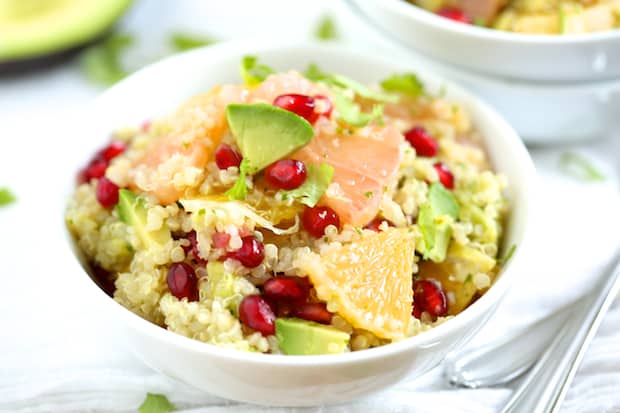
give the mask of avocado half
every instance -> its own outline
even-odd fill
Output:
[[[132,0],[0,0],[0,67],[18,66],[39,61],[50,61],[92,41],[103,35],[128,8]]]

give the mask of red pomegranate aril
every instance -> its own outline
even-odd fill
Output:
[[[96,193],[96,197],[99,203],[105,208],[111,208],[115,206],[118,202],[119,198],[119,187],[107,178],[103,177],[97,182]]]
[[[323,236],[328,225],[333,225],[338,228],[340,228],[340,219],[337,213],[331,208],[327,206],[316,206],[314,207],[306,207],[302,215],[302,222],[305,229],[312,235],[317,238],[319,238]]]
[[[291,190],[298,188],[305,182],[307,175],[307,171],[303,162],[291,159],[283,159],[273,163],[266,168],[264,174],[265,178],[269,185],[276,189]]]
[[[258,240],[255,236],[251,235],[242,237],[242,245],[238,250],[230,252],[227,257],[238,261],[247,268],[254,268],[261,264],[264,258],[264,246],[262,242]]]
[[[223,232],[215,232],[213,235],[213,243],[215,248],[226,248],[228,245],[231,237],[230,234]]]
[[[427,157],[431,157],[436,156],[439,148],[438,144],[435,139],[431,136],[425,128],[417,126],[405,132],[405,138],[415,150],[418,156]]]
[[[321,95],[314,95],[315,107],[315,114],[316,112],[320,118],[322,116],[330,119],[333,108],[333,105],[331,101],[328,97]]]
[[[239,167],[242,160],[242,157],[240,153],[236,151],[233,147],[227,144],[222,144],[217,147],[215,154],[215,160],[216,164],[220,170],[224,170],[230,167]]]
[[[104,159],[97,157],[90,162],[84,171],[84,178],[88,181],[94,179],[98,179],[104,176],[108,166],[109,166],[109,162]]]
[[[239,318],[243,325],[259,332],[265,336],[272,335],[275,333],[275,321],[276,317],[269,303],[262,297],[258,295],[249,295],[244,297],[239,306]]]
[[[457,8],[453,7],[444,7],[437,12],[438,15],[456,22],[467,24],[471,24],[472,22],[470,18],[461,10]]]
[[[304,118],[311,124],[315,122],[319,115],[315,110],[315,101],[313,97],[300,94],[287,94],[285,95],[281,95],[275,98],[273,105],[294,113]]]
[[[182,262],[172,264],[168,271],[167,280],[168,288],[173,295],[180,300],[185,298],[189,301],[196,301],[199,299],[198,286],[198,280],[192,267],[186,263]]]
[[[443,290],[435,283],[429,280],[419,280],[413,283],[414,304],[414,316],[417,308],[418,312],[427,312],[434,320],[438,317],[446,315],[448,309],[446,296]]]
[[[381,230],[380,226],[385,222],[387,223],[387,226],[393,226],[393,225],[389,220],[382,218],[378,217],[374,219],[363,228],[368,229],[376,232],[380,232]]]
[[[109,162],[110,161],[121,154],[126,150],[126,143],[119,141],[113,141],[106,147],[100,152],[100,157],[104,159]]]
[[[187,238],[190,242],[190,246],[184,248],[186,255],[190,250],[192,253],[193,257],[198,263],[202,264],[206,263],[206,260],[201,257],[199,252],[198,245],[197,235],[195,231],[192,230],[192,231],[187,234]]]
[[[293,316],[306,320],[324,324],[330,324],[332,319],[333,314],[328,311],[325,303],[305,303],[295,307],[293,310]]]
[[[309,290],[307,287],[307,283],[302,278],[293,276],[277,276],[267,280],[263,286],[264,295],[277,300],[305,301],[307,298]]]
[[[438,162],[433,165],[438,175],[439,180],[443,186],[447,189],[454,189],[454,176],[447,166],[440,162]]]

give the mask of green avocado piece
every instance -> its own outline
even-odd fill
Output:
[[[131,0],[101,0],[93,1],[71,0],[0,0],[0,63],[21,60],[39,56],[52,54],[74,48],[89,42],[102,34],[111,27],[127,8],[131,4]]]
[[[420,208],[417,223],[421,230],[424,240],[422,251],[425,259],[430,259],[435,262],[441,262],[445,259],[452,233],[451,222],[458,217],[459,211],[459,206],[453,194],[443,187],[441,183],[435,182],[430,185],[427,201]]]
[[[227,120],[232,133],[235,138],[243,156],[249,162],[252,172],[257,172],[274,162],[284,157],[307,144],[313,138],[314,130],[310,123],[303,118],[289,111],[267,104],[231,104],[227,106]]]
[[[134,228],[136,234],[145,248],[148,248],[164,244],[170,240],[171,236],[170,232],[167,228],[163,227],[155,231],[148,230],[146,227],[147,221],[147,211],[144,199],[138,196],[131,191],[124,189],[119,189],[119,201],[116,207],[120,220],[126,224]]]
[[[347,351],[350,335],[333,327],[320,324],[313,322],[295,318],[277,318],[275,323],[276,335],[280,348],[286,355],[307,355],[338,354]]]

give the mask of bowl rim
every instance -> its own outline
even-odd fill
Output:
[[[450,332],[468,325],[474,318],[479,317],[499,303],[515,277],[515,268],[522,259],[524,247],[519,246],[500,276],[483,296],[455,317],[423,333],[386,345],[355,352],[331,355],[278,355],[248,352],[220,347],[183,336],[165,329],[140,317],[111,298],[94,282],[80,262],[75,243],[65,223],[63,213],[63,224],[68,251],[72,254],[76,272],[102,307],[111,310],[130,327],[153,339],[190,351],[240,362],[261,365],[300,367],[356,364],[360,362],[367,362],[408,352],[415,348],[431,347]],[[143,68],[104,92],[86,109],[92,113],[93,109],[106,101],[135,80],[167,66],[173,67],[197,59],[209,59],[215,66],[220,61],[249,54],[274,53],[285,54],[289,51],[302,51],[306,54],[343,59],[349,58],[376,61],[396,71],[412,67],[412,62],[398,63],[385,57],[366,52],[353,51],[345,46],[327,45],[314,42],[300,43],[248,40],[224,42],[174,55]],[[447,96],[455,95],[455,99],[474,107],[480,116],[490,119],[509,143],[522,172],[521,176],[524,202],[520,207],[524,216],[521,243],[526,242],[532,207],[531,193],[535,183],[535,170],[533,162],[522,141],[512,127],[492,108],[474,95],[455,84],[431,73],[427,68],[415,69],[422,80],[447,85]],[[74,180],[70,180],[62,211],[66,209],[66,200],[74,191]]]
[[[393,12],[406,15],[410,18],[438,28],[451,34],[470,37],[478,41],[494,40],[504,42],[512,42],[522,46],[545,45],[563,46],[567,47],[612,40],[620,40],[620,28],[604,31],[579,34],[548,35],[542,34],[528,34],[509,32],[468,24],[457,23],[403,0],[382,0],[378,2]],[[358,3],[366,0],[346,0]]]

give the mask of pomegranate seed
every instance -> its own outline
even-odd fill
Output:
[[[429,134],[425,128],[418,126],[416,126],[405,133],[405,137],[406,139],[416,151],[417,155],[425,157],[432,157],[436,155],[439,149],[438,144],[434,138]]]
[[[192,267],[186,263],[182,262],[172,264],[167,275],[167,283],[170,291],[174,296],[180,300],[186,297],[188,301],[198,301],[199,297],[198,288],[198,280]]]
[[[291,190],[299,187],[305,182],[307,175],[306,167],[303,162],[297,160],[287,159],[274,162],[265,169],[264,175],[267,182],[273,187],[277,189]]]
[[[97,182],[96,193],[96,197],[99,203],[105,208],[111,208],[117,204],[119,199],[119,187],[107,178],[103,177]]]
[[[195,231],[192,230],[192,231],[187,234],[187,238],[190,242],[190,246],[184,248],[186,254],[190,251],[192,252],[193,256],[193,257],[197,262],[201,264],[205,264],[207,261],[201,257],[199,252],[198,245],[197,235]]]
[[[307,282],[302,279],[302,278],[294,276],[277,276],[267,280],[264,284],[263,287],[264,294],[269,297],[278,300],[305,301],[307,298],[309,290]]]
[[[229,253],[228,257],[236,260],[246,267],[253,268],[261,264],[264,258],[264,246],[262,242],[258,240],[255,236],[251,235],[242,237],[242,246],[237,250]]]
[[[320,323],[325,324],[330,324],[332,319],[333,314],[328,311],[325,303],[305,303],[297,306],[293,309],[293,315],[299,318]]]
[[[438,162],[433,165],[438,174],[439,180],[443,186],[447,189],[454,189],[454,176],[450,170],[449,170],[445,164]]]
[[[453,7],[444,7],[437,12],[438,15],[447,18],[456,22],[467,24],[471,24],[472,22],[470,18],[461,10],[457,8]]]
[[[226,248],[228,245],[231,237],[230,234],[223,232],[215,232],[213,235],[213,241],[215,248]]]
[[[314,95],[315,103],[315,111],[319,117],[322,116],[328,118],[330,118],[333,108],[333,106],[330,99],[325,96],[321,95]]]
[[[417,308],[419,313],[426,312],[435,319],[440,316],[445,316],[447,313],[447,299],[445,293],[438,285],[431,281],[427,280],[420,280],[413,283],[414,299],[414,316]]]
[[[302,222],[305,229],[312,235],[317,238],[323,236],[325,232],[325,228],[329,225],[333,225],[340,229],[340,219],[336,212],[328,206],[317,206],[313,207],[306,207],[302,216]]]
[[[313,97],[299,94],[287,94],[285,95],[281,95],[275,98],[273,105],[294,113],[302,117],[312,124],[316,121],[319,115],[315,110],[315,102]]]
[[[224,170],[230,167],[239,167],[242,160],[242,157],[240,153],[236,151],[233,147],[227,144],[222,144],[218,146],[215,152],[215,162],[219,169]]]
[[[121,154],[126,150],[126,143],[119,141],[113,141],[106,147],[100,151],[99,156],[100,157],[109,162],[110,161]]]
[[[88,181],[101,178],[104,176],[109,163],[104,159],[97,157],[90,162],[86,168],[84,172],[84,178]]]
[[[239,320],[246,326],[257,331],[266,336],[275,334],[275,314],[267,301],[258,295],[249,295],[244,297],[239,306]]]
[[[369,229],[376,232],[380,232],[381,231],[380,226],[385,222],[386,222],[388,226],[393,226],[393,225],[390,221],[383,218],[378,217],[374,219],[363,228],[368,229]]]

